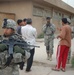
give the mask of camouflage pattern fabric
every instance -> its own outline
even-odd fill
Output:
[[[18,65],[14,65],[7,67],[4,69],[0,69],[0,75],[19,75],[19,70]]]
[[[43,26],[44,38],[44,42],[46,47],[49,47],[49,51],[48,49],[47,51],[52,53],[53,55],[53,40],[55,37],[54,38],[55,26],[52,24],[50,24],[50,26],[45,25]],[[52,50],[52,51],[51,52],[51,50]]]
[[[14,20],[10,19],[4,19],[2,26],[2,28],[11,28],[15,30],[16,32],[17,27],[16,22]]]
[[[22,48],[16,45],[17,46],[14,46],[13,50],[14,48],[13,59],[9,67],[5,67],[4,65],[6,62],[6,60],[9,55],[7,51],[8,50],[8,46],[4,44],[0,44],[0,75],[19,75],[19,69],[17,65],[18,64],[13,64],[16,63],[20,63],[18,62],[24,61],[24,62],[30,57],[30,53],[25,50]],[[10,36],[17,40],[19,39],[20,40],[24,40],[17,34],[12,34],[14,35]],[[2,36],[2,38],[0,38],[0,40],[2,40],[7,39],[7,41],[10,37],[8,38],[6,38]],[[25,53],[25,56],[22,55]]]
[[[16,64],[11,64],[9,67],[6,67],[4,65],[6,63],[7,57],[9,56],[7,51],[6,51],[0,53],[0,75],[19,75],[19,69],[18,66]],[[14,54],[14,59],[13,60],[17,60],[17,57],[21,58],[21,57],[19,57],[19,55],[18,56]],[[16,58],[15,56],[17,56]],[[17,61],[18,62],[18,61]],[[15,62],[16,63],[16,62]]]

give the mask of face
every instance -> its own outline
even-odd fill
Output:
[[[64,25],[63,21],[62,23],[62,27]]]
[[[21,26],[23,26],[23,22],[22,22],[18,24]]]
[[[24,27],[27,23],[26,21],[23,21],[23,22]]]
[[[49,18],[47,21],[46,19],[47,23],[51,23],[50,22]]]
[[[5,36],[10,36],[13,32],[14,34],[14,30],[13,30],[9,28],[4,28],[3,32]]]

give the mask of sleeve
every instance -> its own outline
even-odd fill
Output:
[[[37,35],[37,31],[35,27],[33,31],[33,35],[36,39]]]
[[[64,27],[62,27],[61,32],[59,35],[59,36],[61,39],[65,39],[66,32],[66,28]]]
[[[56,28],[54,24],[52,24],[52,32],[54,33],[56,30]]]
[[[46,32],[47,26],[45,25],[43,25],[42,29],[45,34]]]
[[[17,33],[20,34],[21,34],[21,27],[20,25],[17,29]]]

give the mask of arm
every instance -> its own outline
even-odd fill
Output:
[[[46,32],[47,26],[45,25],[44,24],[42,29],[45,34]]]
[[[61,28],[59,27],[57,27],[57,30],[61,31]]]
[[[56,28],[54,24],[52,24],[52,32],[54,33],[56,30]]]
[[[37,32],[35,28],[34,27],[33,33],[33,35],[36,39],[37,35]]]
[[[64,27],[62,27],[61,31],[57,38],[65,39],[66,32],[66,28]]]

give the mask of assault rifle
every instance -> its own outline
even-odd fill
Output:
[[[10,57],[7,58],[7,61],[3,68],[6,68],[4,67],[9,66],[9,63],[10,65],[12,58],[13,60],[13,47],[17,45],[18,46],[22,48],[24,48],[24,50],[30,50],[30,47],[36,47],[40,48],[40,46],[37,46],[31,45],[28,43],[22,40],[18,39],[15,38],[15,39],[11,37],[7,40],[0,40],[0,44],[3,44],[8,45],[8,52],[10,56]],[[20,69],[23,69],[24,63],[25,62],[18,63],[20,64]],[[1,39],[1,35],[0,37]]]
[[[1,40],[0,42],[1,44],[5,44],[9,46],[8,52],[10,53],[8,54],[13,54],[13,48],[16,44],[17,45],[22,48],[24,48],[24,50],[30,50],[31,47],[36,47],[40,48],[40,46],[37,46],[31,45],[28,43],[22,40],[16,39],[15,39],[11,37],[12,38],[10,38],[7,40]]]

